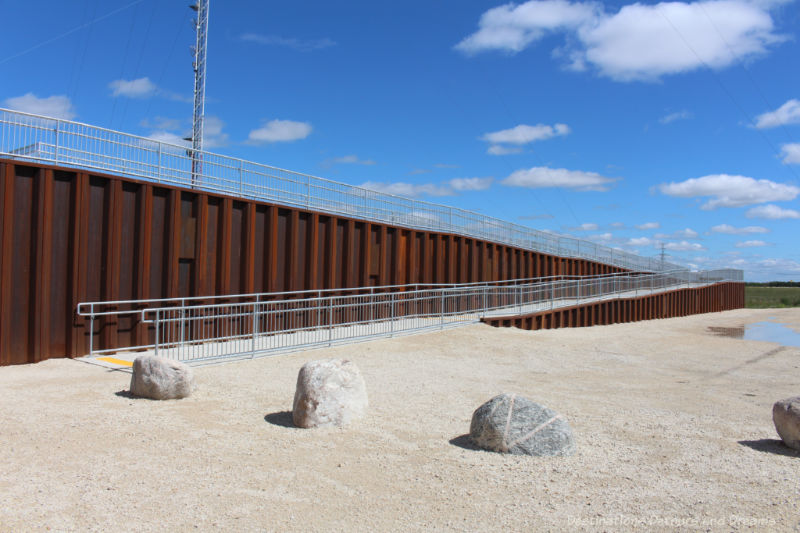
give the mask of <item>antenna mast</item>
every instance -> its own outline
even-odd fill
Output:
[[[192,157],[192,186],[196,186],[202,173],[203,128],[205,97],[206,63],[207,34],[209,10],[209,0],[199,0],[194,4],[188,7],[197,12],[196,25],[196,44],[193,48],[194,58],[193,67],[195,75],[194,92],[193,124],[191,141],[192,145],[191,153]]]

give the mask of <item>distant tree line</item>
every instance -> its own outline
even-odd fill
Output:
[[[800,287],[800,281],[772,281],[770,282],[764,282],[760,283],[756,282],[746,282],[746,286],[761,287]]]

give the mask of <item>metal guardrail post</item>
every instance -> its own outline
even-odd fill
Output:
[[[440,329],[443,329],[444,323],[444,289],[440,289]]]
[[[253,309],[252,318],[252,331],[251,336],[252,334],[251,351],[251,360],[254,356],[256,347],[257,325],[257,314],[259,305],[257,301],[252,304]]]
[[[390,293],[390,337],[392,337],[394,332],[395,310],[395,304],[394,293]]]
[[[60,121],[56,119],[55,134],[55,144],[54,161],[57,165],[58,162],[59,142],[59,129]]]
[[[333,297],[328,297],[328,319],[329,329],[328,342],[328,346],[331,346],[332,342],[333,322]]]
[[[93,328],[94,322],[94,303],[90,304],[89,339],[89,355],[93,355],[93,342],[94,326]]]
[[[182,299],[180,303],[181,307],[180,318],[180,344],[181,348],[184,344],[185,338],[185,300]]]
[[[155,328],[154,343],[154,353],[156,357],[158,356],[159,338],[159,330],[160,314],[159,310],[156,310],[155,313],[154,330]]]

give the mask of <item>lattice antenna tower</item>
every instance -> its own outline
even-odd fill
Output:
[[[206,64],[207,35],[209,15],[209,0],[197,0],[195,4],[189,6],[197,15],[195,20],[196,32],[196,43],[192,50],[194,55],[193,67],[195,75],[192,138],[192,180],[193,186],[197,183],[202,172],[203,128],[205,100]]]

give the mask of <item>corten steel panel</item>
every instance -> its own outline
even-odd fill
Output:
[[[18,169],[14,181],[12,200],[13,204],[13,214],[11,251],[11,289],[9,295],[13,308],[9,322],[9,328],[3,332],[8,338],[8,347],[13,363],[35,362],[31,344],[33,331],[34,309],[31,300],[34,290],[35,279],[33,275],[35,266],[35,244],[32,240],[37,232],[35,189],[36,178],[39,171],[34,168]]]
[[[567,326],[562,317],[564,312],[574,308],[577,312],[577,323],[581,326],[589,326],[597,324],[631,322],[647,319],[646,309],[651,305],[656,309],[664,309],[664,318],[721,311],[740,308],[743,301],[744,284],[729,282],[702,288],[690,289],[681,289],[660,294],[608,302],[600,304],[596,303],[564,309],[560,309],[525,315],[521,317],[501,317],[485,318],[483,322],[498,327],[512,322],[525,329],[536,329]],[[693,302],[700,302],[692,313],[687,304]],[[724,295],[732,295],[729,299]]]
[[[558,271],[559,258],[460,236],[411,230],[281,207],[122,178],[27,163],[0,161],[0,243],[3,252],[0,264],[0,364],[22,363],[54,356],[78,356],[87,352],[90,339],[87,320],[73,315],[77,302],[152,298],[392,284],[463,282],[552,275]],[[91,342],[96,349],[108,344],[145,343],[153,334],[132,317],[95,320]],[[587,268],[583,261],[572,261],[572,270]]]

